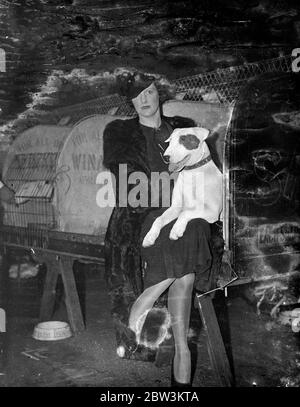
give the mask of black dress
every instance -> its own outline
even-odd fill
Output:
[[[189,273],[195,272],[197,276],[202,282],[203,291],[205,291],[209,285],[210,281],[210,273],[212,261],[211,244],[211,228],[209,223],[203,219],[194,219],[189,222],[183,236],[177,240],[171,240],[169,237],[170,232],[176,220],[165,226],[162,230],[158,238],[153,246],[146,248],[142,248],[142,241],[150,229],[155,219],[159,216],[170,206],[170,202],[166,204],[162,199],[162,187],[159,190],[159,197],[153,200],[157,205],[157,209],[153,209],[146,217],[142,225],[141,232],[141,252],[143,268],[143,273],[144,289],[156,284],[168,278],[179,278]],[[168,164],[164,161],[163,152],[168,145],[165,141],[170,135],[173,130],[167,123],[163,121],[159,129],[156,129],[141,125],[141,128],[146,140],[147,150],[147,155],[151,172],[168,172]],[[171,185],[171,192],[174,186]]]

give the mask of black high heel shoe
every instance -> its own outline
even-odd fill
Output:
[[[174,372],[174,362],[173,360],[171,367],[171,387],[186,388],[192,387],[192,385],[191,381],[187,382],[179,382],[175,379]]]

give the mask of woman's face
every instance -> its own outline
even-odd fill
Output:
[[[146,117],[151,117],[155,115],[159,109],[159,95],[156,87],[152,82],[152,84],[141,92],[138,96],[133,99],[132,98],[132,102],[136,111],[139,116]]]

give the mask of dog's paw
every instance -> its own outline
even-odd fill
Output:
[[[158,217],[153,223],[150,229],[146,235],[143,240],[142,246],[144,247],[148,247],[153,245],[158,237],[163,226],[161,217]]]
[[[159,232],[154,231],[150,230],[146,235],[144,239],[143,240],[142,246],[144,247],[148,247],[152,246],[155,242],[159,234]]]
[[[179,236],[175,233],[176,232],[172,230],[169,235],[169,238],[172,240],[179,240],[177,239],[181,236]]]
[[[145,248],[149,247],[153,245],[155,241],[156,240],[152,238],[154,237],[148,236],[148,234],[147,234],[144,239],[142,243],[142,246]]]
[[[170,239],[173,240],[177,240],[181,237],[182,237],[187,226],[178,224],[175,223],[175,224],[171,230],[169,236]]]

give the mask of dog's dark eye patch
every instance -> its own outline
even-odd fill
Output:
[[[181,135],[179,139],[179,143],[184,145],[184,147],[188,150],[197,149],[199,145],[200,141],[199,140],[195,135],[191,134],[186,134],[188,135]]]

